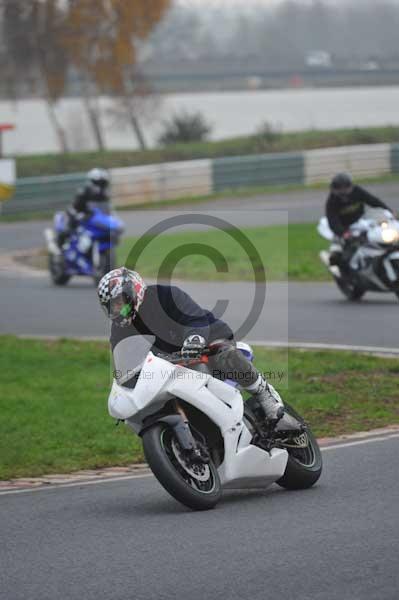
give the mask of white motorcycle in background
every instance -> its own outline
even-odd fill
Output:
[[[224,382],[210,376],[207,357],[216,350],[208,347],[200,359],[184,360],[179,353],[155,355],[146,347],[138,348],[143,342],[135,338],[134,346],[135,358],[132,350],[124,356],[129,362],[114,380],[108,402],[110,416],[124,422],[141,436],[146,460],[159,482],[178,501],[194,510],[205,510],[214,507],[220,498],[222,488],[266,488],[274,482],[287,489],[302,489],[310,487],[319,479],[322,469],[321,453],[315,438],[303,419],[287,404],[286,409],[298,422],[298,431],[285,432],[279,429],[279,425],[267,424],[263,418],[256,414],[256,406],[250,406],[251,400],[244,403],[240,392],[233,382]],[[241,344],[241,351],[252,351],[246,344]]]
[[[384,292],[394,292],[399,298],[399,221],[393,216],[391,212],[383,209],[372,209],[368,208],[362,218],[352,225],[350,229],[352,236],[350,242],[352,246],[347,269],[342,270],[339,265],[340,259],[345,257],[345,244],[341,239],[336,237],[330,228],[326,216],[321,219],[317,228],[320,235],[327,240],[332,242],[329,251],[322,251],[319,256],[332,275],[338,287],[347,298],[353,301],[360,300],[367,291]]]

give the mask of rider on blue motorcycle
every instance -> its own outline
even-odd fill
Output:
[[[279,422],[282,429],[297,429],[297,422],[285,412],[281,398],[276,398],[272,393],[265,379],[236,346],[233,333],[229,326],[210,312],[202,308],[186,293],[176,286],[164,285],[146,285],[138,273],[123,267],[111,271],[102,278],[98,286],[98,295],[101,306],[112,323],[111,334],[111,346],[113,351],[119,342],[132,336],[155,336],[153,352],[169,353],[180,351],[184,358],[199,358],[205,347],[214,344],[218,351],[211,358],[211,373],[222,380],[227,378],[235,380],[244,390],[250,392],[266,418],[270,422]]]
[[[93,204],[105,206],[103,208],[108,208],[110,198],[108,191],[110,181],[108,172],[105,169],[95,168],[88,172],[87,176],[87,180],[84,186],[79,189],[74,200],[73,207],[76,212],[85,214],[89,213]]]
[[[86,184],[78,189],[72,205],[66,212],[68,219],[68,227],[65,232],[58,236],[58,243],[61,247],[78,226],[81,221],[90,216],[93,207],[97,206],[105,212],[109,212],[110,204],[110,197],[108,192],[110,181],[109,175],[106,170],[99,168],[93,168],[87,174]]]

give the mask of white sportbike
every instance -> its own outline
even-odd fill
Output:
[[[275,482],[287,489],[302,489],[310,487],[319,479],[322,469],[321,453],[314,435],[301,417],[285,403],[286,411],[298,421],[298,430],[289,432],[281,430],[278,423],[269,424],[257,412],[256,402],[245,401],[234,382],[224,382],[211,376],[208,364],[209,357],[216,349],[208,347],[200,359],[183,359],[179,353],[156,355],[146,348],[142,357],[129,355],[130,366],[115,377],[109,397],[108,408],[111,416],[124,422],[141,436],[146,459],[154,475],[166,490],[181,503],[195,510],[205,510],[214,507],[220,498],[222,488],[266,488]],[[246,344],[238,343],[242,351],[251,350]],[[278,398],[278,393],[271,388]]]
[[[335,236],[329,226],[327,219],[323,216],[318,225],[318,232],[325,239],[331,241],[330,251],[322,251],[319,256],[331,273],[338,287],[348,299],[353,301],[360,300],[366,291],[387,292],[394,292],[399,298],[399,221],[393,216],[391,212],[384,209],[367,208],[363,217],[353,224],[350,228],[351,234],[350,247],[344,245],[343,241]],[[342,258],[349,268],[344,269],[340,266]],[[346,247],[349,251],[349,260],[345,261]]]

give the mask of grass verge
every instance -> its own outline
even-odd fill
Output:
[[[319,251],[328,245],[317,233],[315,224],[292,224],[287,227],[283,225],[257,228],[245,228],[241,231],[258,252],[260,261],[248,254],[242,245],[231,236],[228,231],[219,231],[192,232],[164,235],[154,239],[147,238],[148,246],[136,261],[134,247],[139,238],[125,238],[119,250],[118,259],[120,264],[125,264],[130,268],[136,269],[146,277],[157,278],[168,278],[169,271],[173,269],[173,276],[180,279],[194,280],[241,281],[254,281],[254,271],[258,278],[262,279],[262,263],[266,270],[266,280],[324,281],[329,279],[327,271],[320,261],[318,255]],[[216,260],[216,265],[207,257],[200,255],[196,244],[202,244],[219,252],[226,260],[227,271],[223,273],[223,262]],[[170,260],[164,260],[170,255]]]
[[[24,177],[70,173],[75,172],[83,172],[100,165],[105,168],[111,168],[149,164],[173,161],[267,153],[294,151],[345,145],[398,142],[399,136],[399,127],[391,126],[386,127],[352,128],[333,130],[313,130],[302,132],[281,133],[275,132],[269,136],[263,137],[258,135],[234,138],[218,141],[181,144],[143,151],[113,151],[60,154],[32,155],[17,157],[17,167],[18,177]]]
[[[0,480],[21,476],[38,476],[43,474],[140,462],[143,458],[140,441],[123,426],[116,428],[107,413],[106,403],[110,382],[110,367],[108,346],[104,343],[66,340],[53,341],[21,340],[11,336],[1,336],[2,351],[0,358],[2,393],[0,403],[2,418],[0,422]],[[271,365],[289,365],[289,386],[283,393],[284,398],[305,415],[317,435],[334,435],[368,429],[399,422],[399,401],[397,393],[397,379],[399,371],[399,359],[377,358],[346,353],[273,350],[258,348],[256,353],[258,369],[268,373]]]
[[[119,265],[124,264],[149,278],[168,279],[171,269],[175,278],[186,280],[209,281],[254,281],[255,273],[258,281],[263,281],[263,273],[262,264],[265,268],[266,281],[329,281],[330,277],[318,257],[320,250],[327,247],[326,242],[318,235],[314,224],[294,224],[287,227],[279,226],[241,229],[241,233],[252,243],[259,255],[260,261],[256,257],[252,260],[243,247],[225,231],[192,232],[170,235],[163,235],[153,241],[147,237],[148,245],[138,260],[134,259],[133,249],[140,238],[125,238],[118,250],[117,261]],[[47,269],[47,251],[44,249],[35,255],[18,257],[18,261],[33,268]],[[218,251],[226,261],[216,259],[216,265],[208,257],[198,254],[199,250],[196,243]],[[169,255],[170,259],[165,261]]]

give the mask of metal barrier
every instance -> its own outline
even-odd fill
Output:
[[[399,173],[399,144],[393,144],[391,147],[391,172],[394,173]]]
[[[304,182],[304,157],[302,153],[282,153],[280,154],[273,154],[253,155],[238,157],[221,158],[213,160],[213,191],[218,192],[227,189],[242,188],[254,186],[262,186],[284,184],[300,184]]]
[[[167,200],[176,198],[209,195],[212,191],[212,169],[211,160],[199,160],[157,164],[139,167],[125,168],[111,170],[112,192],[114,204],[120,207]]]
[[[375,144],[371,145],[363,145],[321,149],[308,151],[304,153],[305,157],[305,184],[329,181],[333,175],[339,172],[350,172],[354,177],[363,178],[368,176],[389,174],[391,171],[391,146],[388,144]]]
[[[285,184],[308,184],[318,182],[326,182],[338,171],[349,171],[356,177],[367,177],[399,172],[399,144],[374,144],[314,150],[298,153],[267,154],[176,162],[111,170],[113,200],[116,207],[124,207],[173,199],[207,195],[224,190]],[[60,176],[21,179],[17,181],[16,192],[12,200],[4,203],[2,208],[4,215],[41,212],[63,209],[71,203],[78,187],[84,183],[85,174],[80,173]]]
[[[12,199],[4,203],[2,209],[2,215],[12,215],[36,213],[66,208],[71,202],[76,192],[77,188],[83,184],[85,180],[85,174],[73,174],[59,176],[27,178],[17,180],[16,189],[15,193]]]

